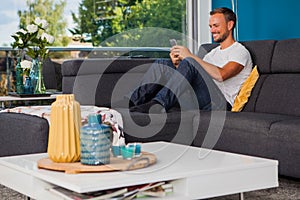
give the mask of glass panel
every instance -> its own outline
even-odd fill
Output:
[[[109,0],[83,0],[79,7],[78,15],[76,15],[74,19],[76,26],[73,31],[82,41],[91,42],[93,46],[126,47],[169,47],[169,38],[175,38],[179,40],[183,38],[181,34],[186,34],[186,0],[143,0],[135,1],[129,0],[125,1]]]
[[[62,47],[62,43],[58,46],[53,46],[49,47],[52,66],[56,72],[60,72],[60,65],[66,59],[96,57],[109,57],[122,56],[130,58],[135,57],[169,57],[170,39],[176,39],[178,44],[186,45],[187,26],[186,19],[186,0],[66,0],[62,1],[53,1],[54,3],[65,2],[64,13],[61,21],[68,23],[67,28],[64,34],[71,38],[69,44]],[[42,12],[46,10],[35,7],[34,4],[42,5],[47,7],[49,0],[15,0],[13,1],[4,1],[1,5],[0,12],[3,18],[0,22],[1,33],[0,44],[0,96],[14,91],[16,55],[16,51],[11,48],[11,44],[13,40],[11,36],[18,30],[21,22],[21,27],[25,27],[37,16],[34,12]],[[59,30],[63,35],[59,26],[55,25],[51,30]],[[27,13],[28,17],[19,18],[23,14]],[[59,8],[47,9],[53,11]],[[58,77],[62,74],[56,74]],[[49,25],[53,27],[53,23]]]

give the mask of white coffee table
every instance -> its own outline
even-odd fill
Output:
[[[81,193],[135,185],[161,181],[171,181],[174,186],[174,193],[163,199],[199,199],[246,192],[256,190],[270,188],[278,186],[278,161],[217,151],[163,142],[153,142],[142,144],[143,151],[154,153],[157,157],[157,163],[146,168],[132,171],[120,172],[99,173],[69,174],[41,169],[37,169],[37,161],[42,158],[47,157],[47,154],[37,154],[7,157],[0,158],[0,183],[29,197],[36,199],[61,199],[57,196],[48,190],[56,185]]]

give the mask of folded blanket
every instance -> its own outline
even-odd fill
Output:
[[[113,136],[112,145],[116,146],[123,145],[125,144],[125,140],[123,130],[123,122],[121,114],[115,110],[108,108],[104,107],[90,106],[84,106],[80,105],[81,112],[81,116],[82,124],[83,126],[86,122],[87,124],[88,115],[91,114],[95,113],[103,115],[102,116],[102,121],[103,123],[111,125],[113,132]],[[51,110],[51,106],[47,106],[22,106],[8,109],[2,110],[0,112],[10,112],[21,113],[39,116],[48,120],[50,126],[51,126],[50,119]]]

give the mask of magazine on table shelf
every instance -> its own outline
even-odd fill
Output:
[[[141,185],[131,186],[124,188],[120,188],[93,192],[83,193],[79,193],[57,186],[56,186],[50,189],[50,191],[62,197],[67,200],[129,200],[135,198],[140,198],[149,196],[154,197],[163,197],[167,195],[168,193],[172,193],[173,191],[173,187],[171,183],[163,182],[156,182],[158,183],[153,183]]]

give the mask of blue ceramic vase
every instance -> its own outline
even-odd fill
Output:
[[[80,159],[82,164],[89,165],[101,165],[110,163],[110,150],[111,142],[110,138],[111,130],[110,126],[101,123],[101,115],[97,114],[90,114],[88,117],[88,124],[84,125],[80,130],[80,141],[81,157]]]

